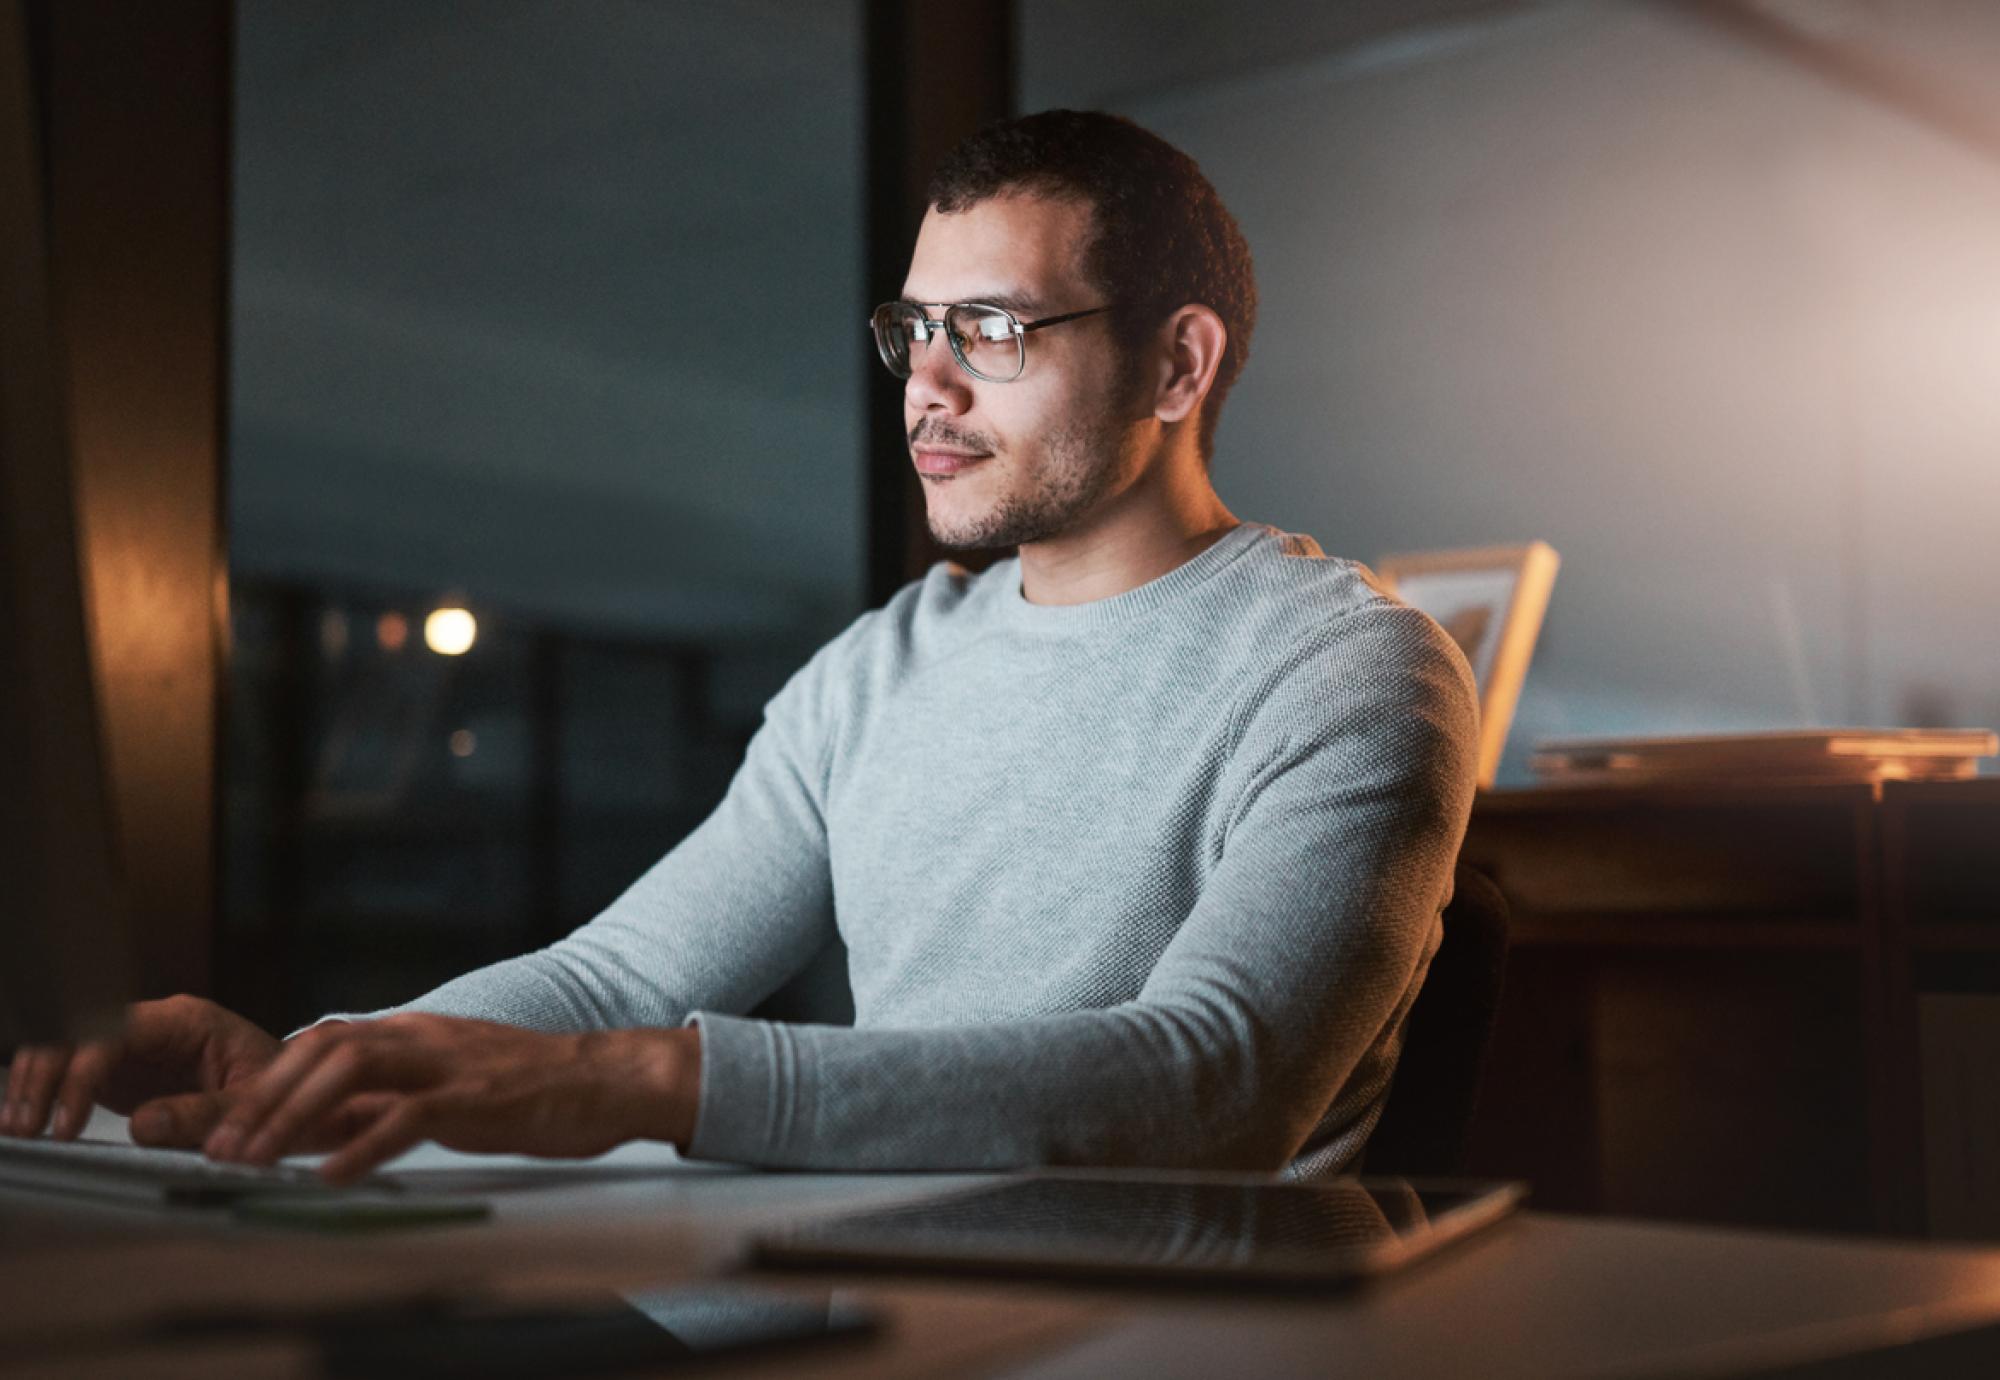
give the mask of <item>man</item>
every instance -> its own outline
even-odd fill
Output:
[[[1245,358],[1256,306],[1249,256],[1235,223],[1191,160],[1128,121],[1055,111],[989,128],[957,148],[938,171],[901,298],[874,314],[878,350],[905,383],[905,421],[934,536],[949,548],[1019,547],[979,577],[942,562],[826,646],[774,698],[722,805],[603,915],[553,947],[467,975],[392,1014],[323,1023],[282,1043],[213,1004],[186,997],[136,1007],[121,1042],[23,1054],[10,1074],[7,1132],[75,1134],[94,1097],[132,1114],[134,1138],[258,1163],[307,1146],[337,1150],[322,1172],[345,1182],[426,1137],[465,1149],[582,1156],[639,1137],[670,1141],[693,1156],[822,1169],[971,1168],[1081,1163],[1329,1171],[1352,1165],[1381,1109],[1409,1008],[1432,955],[1473,788],[1474,700],[1465,661],[1436,626],[1303,537],[1236,521],[1207,480],[1216,418]],[[838,932],[848,945],[854,1027],[779,1025],[742,1017]]]

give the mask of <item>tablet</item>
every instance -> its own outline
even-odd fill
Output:
[[[1514,1182],[1463,1182],[1370,1178],[1299,1182],[1264,1176],[1111,1172],[1037,1172],[976,1188],[802,1224],[756,1238],[752,1245],[758,1264],[892,1268],[1333,1286],[1360,1283],[1390,1273],[1509,1215],[1526,1198],[1526,1185]]]

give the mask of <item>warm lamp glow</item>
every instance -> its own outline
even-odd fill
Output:
[[[426,618],[424,628],[425,642],[432,651],[442,655],[453,656],[463,655],[471,648],[476,638],[477,626],[473,614],[462,608],[446,607],[434,610]]]

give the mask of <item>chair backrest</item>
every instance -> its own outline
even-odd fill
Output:
[[[1367,1145],[1363,1161],[1367,1172],[1409,1175],[1451,1175],[1463,1172],[1474,1110],[1503,987],[1508,945],[1509,910],[1505,897],[1491,878],[1462,862],[1455,869],[1453,898],[1443,913],[1441,946],[1407,1019],[1404,1048],[1384,1112]]]

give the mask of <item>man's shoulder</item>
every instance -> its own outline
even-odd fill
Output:
[[[1433,618],[1398,599],[1380,577],[1361,561],[1325,554],[1312,538],[1273,530],[1274,538],[1250,572],[1266,591],[1254,602],[1269,675],[1252,700],[1286,701],[1301,693],[1315,699],[1329,693],[1366,700],[1407,701],[1418,699],[1449,705],[1454,716],[1475,702],[1472,674],[1461,652]]]
[[[939,645],[973,633],[980,618],[981,584],[992,580],[996,571],[970,572],[953,562],[939,561],[922,576],[903,585],[883,605],[861,612],[839,633],[820,647],[800,674],[828,688],[861,689],[868,683],[906,673],[922,655],[935,655]]]
[[[1356,560],[1326,553],[1313,537],[1258,523],[1260,539],[1251,545],[1231,586],[1232,619],[1246,619],[1254,623],[1260,640],[1274,651],[1304,643],[1326,644],[1380,636],[1401,622],[1406,609],[1367,566]]]
[[[976,572],[954,561],[940,560],[931,565],[922,576],[903,585],[882,606],[859,618],[851,630],[859,641],[875,643],[877,650],[906,649],[919,641],[932,642],[970,628],[992,615],[991,605],[1009,571],[1019,564],[1013,557]]]

